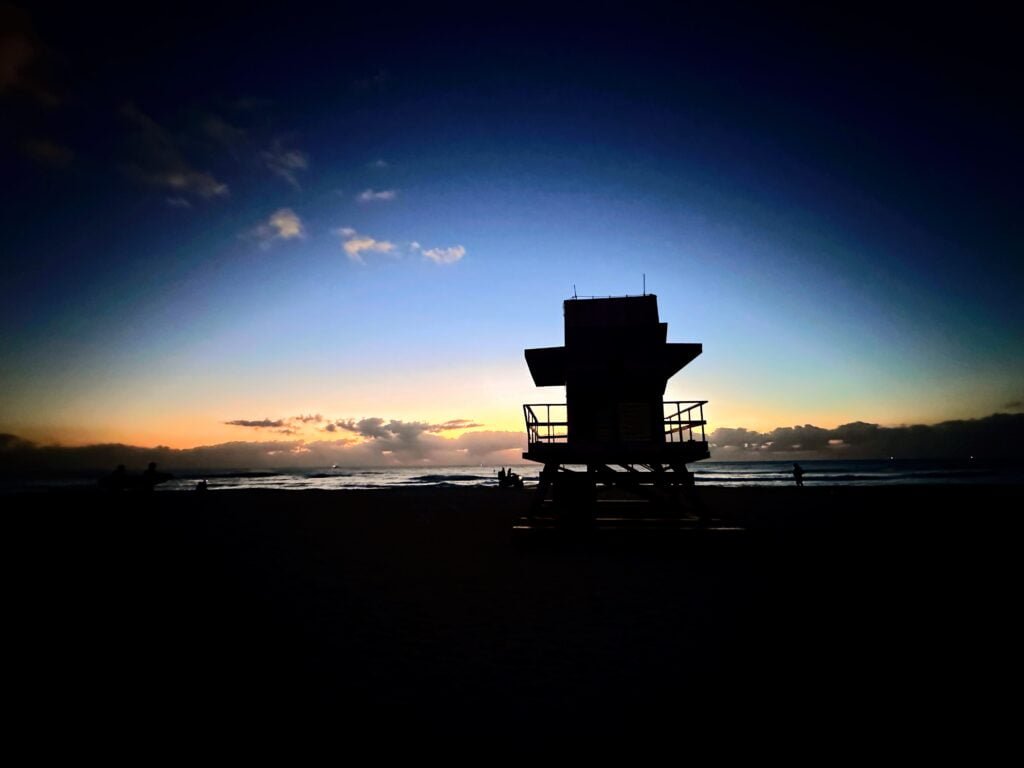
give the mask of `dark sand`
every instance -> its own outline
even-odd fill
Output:
[[[212,712],[345,704],[364,716],[408,714],[427,722],[549,723],[582,716],[599,723],[677,721],[684,712],[706,709],[731,719],[744,712],[815,712],[852,704],[872,718],[982,705],[993,685],[1018,682],[1022,488],[935,487],[701,489],[708,511],[745,532],[603,532],[589,536],[511,535],[511,519],[528,503],[525,494],[489,488],[321,492],[238,491],[105,496],[98,493],[56,493],[5,497],[4,559],[7,575],[8,696],[39,713]]]

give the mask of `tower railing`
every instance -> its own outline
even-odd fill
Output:
[[[568,441],[567,406],[564,402],[560,404],[527,404],[523,406],[529,445],[539,444],[564,443]],[[552,416],[552,409],[556,409],[554,420]],[[543,416],[543,420],[539,418],[538,413]]]
[[[524,404],[523,409],[529,445],[561,443],[567,443],[569,439],[567,405],[563,403],[551,403],[549,404]],[[669,443],[694,441],[706,443],[703,407],[709,401],[664,401],[663,408],[664,440]]]
[[[695,441],[694,431],[699,427],[699,442],[706,442],[704,429],[706,424],[703,413],[703,405],[709,401],[664,401],[663,410],[666,442]]]

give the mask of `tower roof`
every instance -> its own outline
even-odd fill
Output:
[[[623,378],[660,384],[662,391],[668,379],[702,352],[701,344],[667,343],[667,324],[659,321],[656,295],[648,294],[643,296],[590,299],[569,299],[564,302],[565,332],[565,346],[529,349],[524,353],[536,386],[580,385],[613,386]]]

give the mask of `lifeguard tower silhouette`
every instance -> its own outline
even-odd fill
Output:
[[[668,379],[703,352],[701,343],[667,343],[667,323],[660,322],[655,294],[609,298],[569,299],[564,302],[565,346],[524,350],[526,360],[536,386],[566,386],[565,404],[524,404],[528,444],[524,458],[544,464],[533,508],[534,516],[544,507],[550,492],[559,519],[592,519],[597,516],[595,503],[598,486],[614,486],[662,504],[647,505],[648,509],[677,510],[690,495],[693,479],[685,464],[709,457],[702,406],[708,401],[662,402]]]

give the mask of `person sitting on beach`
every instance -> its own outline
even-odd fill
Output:
[[[499,485],[503,485],[505,481],[505,477],[506,477],[504,468],[502,466],[497,473],[498,477]]]
[[[797,487],[803,487],[803,477],[804,471],[798,463],[794,463],[793,468],[793,474],[795,481]]]

